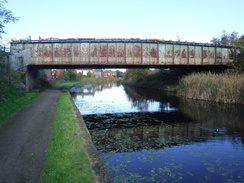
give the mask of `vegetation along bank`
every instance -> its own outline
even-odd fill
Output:
[[[197,100],[202,100],[214,102],[228,103],[239,104],[244,104],[244,74],[240,74],[234,73],[230,74],[218,73],[206,72],[202,72],[190,74],[186,71],[181,70],[154,70],[139,78],[130,74],[130,77],[124,79],[123,84],[138,87],[174,92],[181,96]],[[130,69],[129,73],[135,73],[138,71],[131,71]],[[138,72],[142,72],[146,73],[143,69]]]
[[[244,74],[231,74],[233,75],[227,74],[205,73],[196,73],[198,74],[194,74],[186,76],[180,79],[179,86],[179,94],[187,98],[190,98],[200,100],[204,100],[208,101],[225,103],[244,104]]]

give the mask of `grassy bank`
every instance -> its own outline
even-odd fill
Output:
[[[179,85],[181,90],[181,95],[185,96],[185,97],[194,99],[210,101],[216,102],[231,103],[235,103],[244,104],[244,75],[230,75],[224,74],[202,73],[197,73],[199,74],[195,74],[183,77],[180,81]]]
[[[52,132],[48,147],[46,153],[46,166],[44,170],[42,183],[49,182],[82,182],[86,183],[93,182],[93,177],[88,158],[83,145],[81,141],[81,137],[78,135],[78,131],[77,120],[75,116],[73,111],[73,107],[69,98],[68,93],[62,93],[59,97],[57,102],[54,122],[53,123]]]
[[[0,104],[0,127],[5,123],[6,119],[7,119],[18,111],[25,106],[30,103],[36,98],[40,95],[40,93],[30,92],[24,92],[18,93],[16,92],[12,95],[8,95],[8,97],[5,101],[1,101]]]

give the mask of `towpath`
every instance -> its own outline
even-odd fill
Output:
[[[41,95],[29,105],[25,107],[9,119],[8,123],[4,127],[0,129],[0,183],[11,183],[22,182],[35,183],[40,181],[41,174],[43,170],[44,166],[44,157],[51,131],[51,127],[54,116],[56,103],[60,91],[61,85],[52,89],[47,90],[41,93]]]

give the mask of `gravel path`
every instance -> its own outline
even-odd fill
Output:
[[[12,183],[21,182],[36,183],[40,181],[41,174],[44,167],[44,157],[51,131],[52,120],[53,120],[56,102],[60,91],[58,87],[44,91],[36,100],[24,108],[15,115],[9,119],[8,123],[0,130],[0,183]]]

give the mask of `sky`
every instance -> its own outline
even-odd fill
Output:
[[[8,4],[3,4],[5,8],[12,11],[14,15],[21,18],[18,22],[8,24],[4,27],[7,34],[2,35],[2,43],[6,44],[13,39],[25,39],[30,36],[32,40],[43,38],[60,38],[64,39],[69,38],[142,38],[140,39],[152,38],[168,40],[176,40],[180,37],[181,41],[196,42],[202,42],[207,43],[214,37],[219,37],[224,29],[229,33],[236,31],[239,37],[244,34],[244,25],[243,21],[244,15],[244,0],[150,0],[38,0],[8,0]]]

